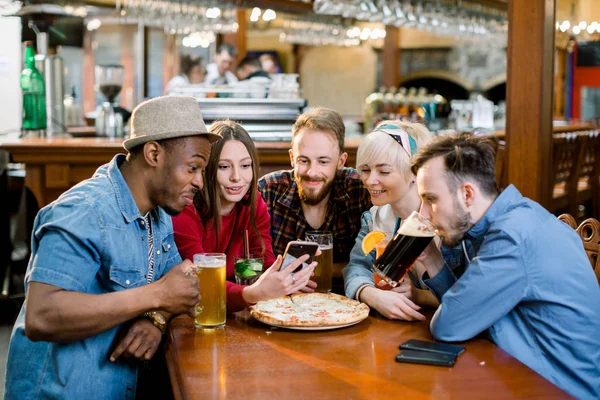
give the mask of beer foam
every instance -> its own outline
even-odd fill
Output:
[[[404,221],[399,230],[399,233],[406,236],[417,237],[433,237],[435,234],[434,228],[428,223],[419,216],[415,216],[411,215],[408,219]]]
[[[203,268],[219,268],[224,267],[227,265],[225,263],[221,262],[215,262],[211,263],[203,262],[202,262],[194,264],[198,267]]]
[[[195,254],[193,257],[193,262],[195,266],[205,268],[218,268],[226,265],[226,261],[223,259],[218,259],[220,258],[215,259],[214,257],[206,256],[203,254]]]

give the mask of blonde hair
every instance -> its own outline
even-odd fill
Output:
[[[345,136],[345,126],[341,115],[332,109],[324,107],[316,107],[306,112],[305,112],[298,117],[292,129],[292,145],[296,136],[301,129],[306,128],[312,130],[318,130],[332,133],[338,144],[340,154],[343,153]]]
[[[393,125],[404,131],[415,140],[418,149],[431,140],[432,136],[431,132],[423,125],[419,123],[407,122],[396,120],[381,121],[373,132],[364,137],[359,146],[357,152],[357,160],[356,164],[358,170],[367,165],[385,163],[395,167],[402,173],[404,173],[407,181],[409,180],[412,174],[410,168],[411,158],[407,152],[396,140],[386,133],[377,130],[380,126],[387,125]]]

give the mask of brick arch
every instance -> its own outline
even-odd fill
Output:
[[[487,91],[493,88],[502,84],[506,84],[507,80],[507,76],[506,72],[503,72],[485,82],[482,86],[481,88],[483,91]]]
[[[399,82],[398,86],[403,86],[404,83],[419,79],[425,79],[430,78],[444,80],[451,82],[463,88],[469,92],[473,90],[473,84],[466,79],[458,75],[448,71],[440,70],[423,70],[406,75],[402,76]]]

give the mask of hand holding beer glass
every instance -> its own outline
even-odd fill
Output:
[[[195,273],[198,278],[198,283],[200,294],[200,299],[196,307],[195,327],[198,329],[211,329],[225,327],[226,317],[226,255],[221,253],[206,253],[204,254],[195,254],[193,260],[195,267]]]
[[[415,261],[435,236],[435,227],[415,210],[403,223],[395,236],[386,246],[382,254],[377,258],[373,267],[373,272],[380,278],[392,287],[396,287]]]
[[[383,253],[393,237],[394,237],[394,233],[386,232],[385,231],[386,237],[380,241],[375,245],[376,253],[376,259],[378,259]],[[389,290],[393,288],[383,280],[377,273],[373,273],[375,286],[380,289],[385,290]]]

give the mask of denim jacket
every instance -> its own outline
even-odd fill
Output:
[[[91,294],[101,294],[130,289],[147,284],[148,264],[148,232],[128,186],[119,169],[126,156],[118,155],[109,163],[99,168],[93,177],[73,187],[40,211],[35,220],[32,241],[32,252],[25,278],[25,289],[31,281],[53,285],[67,290]],[[110,363],[109,356],[116,343],[115,336],[120,329],[127,329],[127,324],[116,326],[106,331],[82,340],[65,343],[37,341],[32,343],[26,336],[24,331],[26,307],[24,304],[12,332],[8,357],[5,391],[5,399],[30,399],[53,398],[76,399],[134,399],[137,377],[137,362],[132,360],[119,360]],[[154,246],[154,280],[158,279],[181,260],[174,241],[171,218],[160,207],[151,211]]]
[[[544,377],[578,399],[600,399],[600,347],[597,342],[600,331],[600,290],[579,236],[569,227],[536,203],[522,196],[514,186],[510,185],[498,196],[482,218],[464,236],[473,243],[473,253],[468,257],[464,274],[458,279],[447,264],[436,276],[423,280],[440,301],[441,305],[433,317],[430,328],[435,339],[445,341],[464,341],[484,332],[501,348]]]
[[[374,286],[374,282],[373,273],[371,269],[375,261],[376,250],[372,250],[367,256],[362,251],[362,242],[364,238],[372,229],[372,219],[370,211],[365,211],[361,217],[361,228],[355,240],[355,243],[350,254],[350,259],[346,267],[342,270],[344,281],[345,293],[348,298],[355,299],[358,289],[365,285]]]

